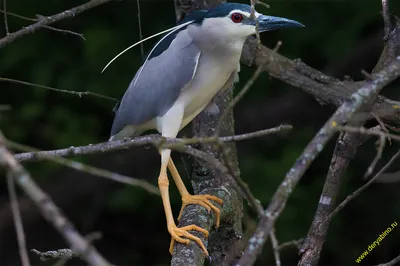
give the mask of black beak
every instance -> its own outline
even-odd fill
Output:
[[[304,25],[296,21],[284,18],[271,16],[260,15],[257,19],[259,23],[259,32],[270,31],[284,28],[301,27],[305,27]]]

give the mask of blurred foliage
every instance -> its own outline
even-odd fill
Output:
[[[101,70],[116,54],[139,39],[136,0],[111,2],[86,12],[72,19],[57,23],[53,26],[82,33],[86,41],[76,36],[42,29],[10,44],[0,50],[0,76],[11,78],[67,90],[90,91],[120,99],[142,61],[139,47],[131,50],[117,60],[101,75]],[[259,8],[259,12],[296,19],[306,25],[306,29],[286,30],[262,34],[262,43],[273,48],[278,40],[284,41],[279,53],[291,58],[300,58],[311,66],[341,78],[344,74],[360,80],[360,69],[372,70],[382,48],[382,23],[379,0],[338,0],[324,1],[274,0],[269,2],[271,9]],[[0,104],[10,104],[13,110],[0,112],[0,128],[9,139],[42,149],[51,149],[82,145],[108,140],[115,102],[90,96],[80,97],[37,88],[2,82],[0,86]],[[266,115],[252,111],[253,106],[271,105],[283,97],[305,99],[299,105],[275,111],[268,116],[278,118],[279,123],[291,123],[296,127],[290,133],[237,144],[242,176],[258,199],[266,206],[283,177],[302,150],[333,110],[320,106],[309,96],[263,74],[235,110],[237,117],[248,112],[252,116],[244,117],[258,129],[261,125],[276,126],[258,118]],[[84,218],[91,215],[93,205],[100,199],[100,206],[90,231],[101,230],[104,236],[99,245],[100,250],[114,262],[120,265],[169,265],[168,238],[161,200],[136,188],[117,185],[89,200],[81,200],[67,211],[79,229],[84,227]],[[332,222],[319,265],[353,265],[355,260],[389,224],[400,219],[399,184],[375,184],[347,206]],[[290,199],[277,225],[277,238],[282,242],[305,237],[313,217],[328,168],[334,145],[332,141],[306,174]],[[148,36],[175,24],[173,0],[141,0],[143,35]],[[41,1],[21,0],[7,2],[8,11],[33,18],[38,14],[50,15],[83,3],[76,0],[63,0]],[[349,169],[340,194],[340,200],[364,183],[361,177],[376,151],[372,140],[363,145]],[[361,264],[368,265],[380,263],[399,255],[400,232],[397,228]],[[55,249],[65,245],[48,225],[42,225],[44,238],[34,239],[27,228],[29,248]],[[58,181],[53,173],[67,170],[50,163],[27,164],[28,170],[42,183]],[[10,252],[4,246],[0,250],[0,265],[19,265],[16,244]],[[282,251],[283,265],[296,265],[298,257],[295,247]],[[279,120],[283,112],[296,113],[297,109],[311,108],[310,116]],[[273,265],[273,256],[268,243],[257,265]],[[11,32],[26,26],[31,22],[8,16]],[[254,71],[243,66],[240,84],[235,87],[241,88]],[[180,198],[172,186],[172,202],[177,214],[180,207]],[[155,185],[158,164],[145,173]],[[0,181],[0,198],[7,204],[7,193],[4,181]],[[179,167],[183,177],[187,177],[191,162],[184,164]],[[400,1],[394,0],[390,8],[395,13],[400,10]],[[75,159],[89,163],[96,161],[96,155]],[[385,150],[384,161],[389,158],[396,145]],[[239,126],[244,123],[237,118],[237,131],[241,133],[249,130]],[[384,91],[398,100],[398,93],[392,88]],[[5,243],[16,243],[13,233],[6,239],[0,239]],[[144,43],[145,51],[149,50],[156,40]],[[3,24],[0,20],[0,37],[5,35]],[[34,265],[47,265],[34,257]],[[254,213],[247,208],[248,215],[256,220]],[[84,265],[74,260],[67,265]],[[105,168],[112,167],[104,163]]]

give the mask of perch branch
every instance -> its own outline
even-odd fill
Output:
[[[201,143],[214,143],[216,139],[212,137],[206,138],[197,138],[183,139],[165,138],[159,135],[146,135],[130,139],[107,142],[84,146],[73,147],[62,149],[44,151],[21,153],[15,155],[16,159],[22,162],[46,160],[50,156],[67,157],[109,152],[131,148],[131,147],[142,146],[153,144],[160,145],[163,143],[164,147],[173,149],[175,144],[179,146],[183,145]],[[241,141],[264,136],[281,132],[282,131],[290,130],[293,127],[289,125],[282,125],[277,127],[233,136],[220,137],[219,139],[224,142]]]

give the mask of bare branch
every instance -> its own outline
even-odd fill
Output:
[[[143,37],[142,31],[141,18],[140,4],[140,0],[135,0],[137,1],[137,5],[138,13],[137,12],[138,21],[139,33],[139,37],[140,41],[142,41]],[[145,58],[143,42],[141,42],[140,46],[141,47],[141,51],[142,59],[143,61]]]
[[[294,240],[287,242],[284,243],[278,246],[279,250],[292,246],[294,246],[299,249],[300,249],[301,244],[303,243],[304,239],[302,238],[303,239]]]
[[[260,218],[263,214],[263,208],[259,200],[255,198],[255,197],[251,192],[248,186],[241,178],[239,174],[234,169],[232,165],[229,160],[229,157],[228,152],[225,148],[221,142],[217,143],[217,144],[221,152],[221,158],[223,159],[224,163],[227,168],[230,175],[234,180],[235,182],[239,187],[242,195],[249,203],[254,210],[258,215]]]
[[[293,190],[315,157],[321,152],[328,141],[336,131],[336,127],[349,121],[357,111],[361,109],[364,105],[369,103],[373,97],[379,93],[382,88],[400,76],[400,56],[393,63],[378,73],[373,75],[373,79],[365,82],[363,87],[356,92],[352,94],[349,100],[345,101],[337,110],[334,114],[324,125],[306,148],[290,170],[276,192],[271,201],[254,234],[258,241],[247,246],[245,251],[238,264],[242,266],[247,265],[252,265],[255,261],[271,231],[276,220],[282,211],[287,201]]]
[[[151,193],[156,195],[160,195],[159,191],[157,187],[144,180],[137,179],[119,174],[106,170],[87,165],[76,161],[72,161],[65,159],[61,157],[55,156],[49,155],[51,156],[44,156],[43,159],[49,160],[74,169],[80,171],[93,175],[101,177],[117,182],[130,185],[139,187]],[[38,150],[31,147],[26,147],[28,146],[20,144],[7,140],[6,141],[6,145],[19,150],[27,151]]]
[[[83,39],[84,40],[86,40],[84,36],[82,34],[68,30],[61,29],[49,26],[43,26],[43,28],[44,28],[58,32],[74,35],[75,35]],[[4,10],[0,10],[0,13],[3,13],[4,15],[8,15],[25,20],[32,21],[36,21],[34,22],[41,21],[38,19],[30,18],[13,13],[9,12],[7,12]]]
[[[400,149],[389,161],[384,167],[382,167],[380,171],[372,178],[365,184],[355,191],[348,196],[347,196],[345,200],[340,203],[333,212],[329,215],[328,220],[331,220],[333,216],[337,214],[340,211],[353,199],[360,194],[374,182],[380,175],[386,171],[389,167],[400,155]]]
[[[165,138],[159,135],[146,135],[130,139],[92,144],[85,146],[72,147],[63,149],[45,151],[31,152],[16,154],[15,157],[21,162],[34,161],[38,161],[46,159],[51,156],[66,157],[85,155],[99,153],[103,153],[126,149],[133,147],[149,145],[151,144],[156,146],[163,145],[164,147],[173,149],[175,144],[179,146],[183,145],[201,143],[215,143],[216,141],[214,137],[204,138],[193,138],[185,139]],[[266,135],[273,134],[293,128],[289,125],[282,125],[277,127],[244,134],[232,136],[220,137],[219,139],[224,142],[241,141],[253,138],[261,137]]]
[[[338,130],[355,133],[358,133],[368,135],[381,137],[390,138],[397,141],[400,141],[400,135],[397,135],[389,133],[379,130],[370,130],[364,127],[360,127],[344,126],[338,126],[337,129]]]
[[[0,77],[0,81],[29,86],[37,87],[53,91],[70,94],[76,95],[80,97],[87,96],[85,95],[92,96],[93,96],[118,102],[119,102],[118,99],[103,95],[95,93],[88,91],[83,92],[66,90],[54,88],[52,87],[41,85],[23,81],[12,79]]]
[[[18,243],[20,256],[22,265],[25,266],[30,266],[30,263],[26,245],[25,235],[21,216],[18,200],[13,177],[11,173],[7,173],[7,182],[10,199],[10,203],[14,221],[16,232]]]
[[[9,34],[8,20],[6,12],[4,14],[4,21],[5,27],[6,35],[7,37],[10,33]],[[7,4],[6,0],[3,0],[3,8],[5,12],[7,10],[7,6],[6,2]]]
[[[81,258],[80,254],[77,253],[70,249],[60,249],[52,251],[41,252],[35,249],[31,249],[31,250],[34,254],[38,255],[41,261],[46,261],[52,259],[64,259],[68,260],[76,257],[77,258]]]
[[[275,234],[275,230],[272,230],[270,234],[271,241],[274,255],[275,259],[275,262],[276,266],[281,266],[280,253],[279,244]]]
[[[312,96],[322,104],[326,104],[334,107],[338,107],[349,98],[352,94],[365,85],[366,81],[358,82],[346,81],[342,81],[324,74],[317,70],[310,67],[299,60],[291,60],[263,46],[257,49],[257,40],[253,37],[249,37],[246,42],[242,54],[241,63],[248,66],[256,68],[261,65],[264,65],[263,70],[269,74],[270,76],[290,85],[300,89]],[[388,122],[398,123],[400,115],[400,102],[391,100],[380,95],[372,107],[372,112],[381,118],[383,121]],[[356,116],[366,116],[367,119],[371,118],[370,113],[361,113]],[[390,59],[395,59],[397,56],[391,56]]]
[[[84,239],[56,205],[52,201],[48,195],[39,187],[36,184],[32,179],[29,173],[23,168],[9,151],[5,148],[4,143],[3,136],[0,134],[0,162],[12,176],[16,182],[28,196],[28,197],[34,201],[41,211],[44,218],[54,226],[69,244],[71,248],[83,256],[88,263],[97,266],[107,266],[111,265],[97,252],[97,250]]]
[[[329,223],[322,223],[330,214],[334,210],[342,182],[345,178],[345,173],[350,162],[354,157],[358,148],[366,138],[366,135],[361,135],[357,133],[341,132],[337,140],[326,178],[317,207],[313,220],[306,237],[300,249],[301,258],[297,266],[305,266],[318,265],[319,258],[328,231]],[[359,125],[362,125],[361,120]]]
[[[71,18],[85,11],[100,5],[112,1],[110,0],[93,0],[81,5],[51,16],[43,17],[40,21],[13,33],[12,33],[7,36],[0,39],[0,48],[1,48],[14,41],[28,34],[33,33],[44,26],[47,26],[64,19]]]
[[[383,135],[380,136],[379,144],[377,149],[377,153],[371,164],[369,166],[365,174],[364,175],[364,179],[368,178],[371,175],[375,168],[378,162],[382,157],[383,152],[386,142],[386,137]]]

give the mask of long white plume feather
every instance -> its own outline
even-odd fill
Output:
[[[116,56],[105,66],[101,72],[102,74],[108,66],[120,56],[127,51],[132,48],[143,42],[144,42],[150,39],[168,32],[174,31],[186,26],[187,25],[192,23],[194,21],[190,21],[185,23],[168,29],[161,32],[157,33],[142,40],[132,45],[125,49]],[[160,43],[159,41],[153,49],[152,52],[154,49],[159,43]],[[151,54],[150,52],[149,56]]]

